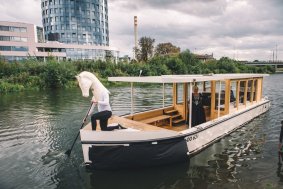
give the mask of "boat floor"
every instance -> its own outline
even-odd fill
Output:
[[[180,131],[186,129],[187,126],[186,125],[174,126],[173,127],[167,126],[156,126],[144,123],[137,121],[132,120],[114,115],[108,121],[108,125],[115,124],[115,123],[119,124],[124,127],[138,130],[143,131],[150,131],[167,130]],[[88,123],[84,128],[84,130],[91,130],[91,123]],[[97,125],[97,131],[98,131],[102,130],[100,128],[99,122]]]
[[[127,128],[131,128],[136,130],[145,131],[150,131],[167,130],[179,132],[185,130],[189,128],[190,127],[186,124],[181,124],[177,126],[173,126],[171,127],[168,125],[157,126],[144,123],[137,121],[132,120],[122,117],[116,116],[118,115],[113,115],[108,121],[108,126],[110,126],[112,124],[119,124],[124,127]],[[237,111],[244,109],[248,106],[252,105],[254,103],[249,102],[248,101],[246,105],[242,104],[239,104],[238,110],[233,106],[231,106],[230,111],[229,109],[230,114],[234,113]],[[89,123],[82,129],[87,130],[92,130],[91,127],[91,123]],[[99,121],[97,124],[97,131],[98,131],[102,130],[100,128]],[[207,121],[210,120],[210,117],[207,117]]]

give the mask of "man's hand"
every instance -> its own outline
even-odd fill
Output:
[[[87,120],[86,117],[83,121],[84,125],[85,124]]]
[[[97,104],[97,102],[94,96],[93,95],[91,102],[95,104]]]

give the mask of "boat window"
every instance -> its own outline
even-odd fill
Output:
[[[238,94],[239,96],[239,106],[243,105],[245,102],[245,95],[246,81],[237,81],[240,82],[240,89]]]
[[[252,88],[253,82],[254,81],[250,80],[248,82],[248,88],[247,97],[247,101],[253,102],[252,101],[252,90],[253,86]]]
[[[215,92],[216,90],[215,103],[215,110],[218,110],[218,107],[220,107],[220,111],[224,111],[225,109],[225,89],[226,85],[224,81],[217,81],[216,84],[216,88]]]
[[[258,93],[257,95],[258,81],[259,80],[254,80],[254,86],[252,90],[253,90],[253,101],[256,101]]]
[[[203,81],[203,91],[201,92],[211,92],[211,83],[209,81],[205,81],[204,83]]]
[[[236,81],[232,81],[231,83],[230,92],[230,103],[233,103],[233,105],[236,101],[236,94],[237,82]]]
[[[177,91],[177,99],[176,97],[177,102],[175,103],[179,104],[182,104],[184,100],[183,99],[183,95],[184,87],[183,89],[184,85],[182,83],[178,83],[177,85],[176,83]]]
[[[202,85],[202,89],[204,90],[201,90],[202,98],[202,102],[205,114],[206,120],[207,121],[209,121],[211,117],[211,82],[206,81],[206,82],[201,83]]]
[[[202,94],[203,100],[203,105],[208,107],[206,108],[208,112],[210,110],[211,102],[211,83],[207,81],[202,83],[202,87],[198,87],[202,89],[202,90],[198,91]],[[210,115],[210,112],[209,113]]]

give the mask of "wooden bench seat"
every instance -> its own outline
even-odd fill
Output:
[[[172,127],[172,116],[166,115],[161,115],[159,116],[158,116],[142,120],[140,122],[149,124],[153,123],[154,125],[158,124],[156,123],[160,121],[166,120],[168,119],[170,123],[170,127]]]

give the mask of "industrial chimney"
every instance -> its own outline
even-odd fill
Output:
[[[137,28],[137,16],[134,16],[134,30],[135,44],[134,48],[135,49],[139,48],[138,47],[138,43]],[[134,51],[134,59],[136,59],[136,55],[135,50]]]

